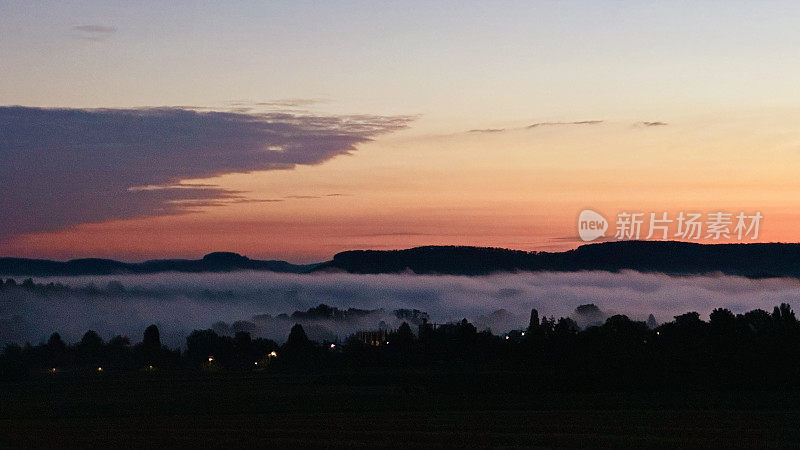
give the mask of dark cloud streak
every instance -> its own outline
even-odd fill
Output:
[[[545,122],[535,123],[528,126],[525,128],[535,128],[545,126],[551,126],[574,125],[595,125],[603,123],[603,120],[587,120],[585,121],[559,122]]]
[[[76,38],[94,41],[104,41],[117,31],[117,28],[113,26],[95,25],[82,25],[78,26],[73,26],[72,30],[78,33]]]
[[[505,131],[505,129],[501,128],[497,129],[473,129],[468,131],[468,133],[499,133]]]
[[[314,165],[354,151],[357,145],[372,140],[375,136],[405,128],[412,118],[400,116],[321,116],[280,113],[251,114],[171,108],[101,109],[50,109],[13,106],[0,108],[0,177],[2,189],[0,204],[4,217],[0,240],[16,234],[57,230],[76,224],[114,219],[182,213],[196,208],[244,200],[243,193],[214,186],[180,183],[181,180],[213,177],[229,173],[291,169],[298,165]]]
[[[541,122],[518,128],[512,128],[508,129],[504,128],[495,128],[473,129],[467,131],[466,133],[473,134],[496,134],[503,133],[507,131],[515,131],[531,129],[542,127],[551,126],[581,125],[597,125],[605,122],[602,120],[587,120],[585,121],[557,122]]]

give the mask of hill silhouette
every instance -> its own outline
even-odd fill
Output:
[[[315,265],[296,265],[284,261],[270,260],[255,260],[239,254],[230,252],[215,252],[205,255],[201,260],[174,259],[152,260],[139,263],[128,263],[107,259],[76,259],[62,262],[40,259],[12,258],[0,258],[0,274],[16,276],[49,276],[82,275],[135,274],[141,274],[165,272],[225,272],[241,270],[252,270],[291,273],[300,273],[309,271]]]
[[[105,259],[78,259],[62,262],[40,259],[0,258],[0,274],[18,276],[137,274],[167,272],[225,272],[241,270],[250,270],[292,273],[307,273],[323,271],[337,271],[360,274],[401,273],[467,275],[483,275],[498,272],[531,271],[577,271],[590,270],[611,271],[630,270],[681,275],[703,274],[716,272],[753,278],[780,277],[800,277],[800,244],[773,243],[745,244],[703,244],[668,241],[619,241],[584,245],[566,252],[530,252],[498,248],[459,246],[427,246],[401,250],[356,250],[337,253],[331,261],[317,264],[298,265],[276,260],[255,260],[236,253],[226,252],[211,253],[198,260],[170,259],[128,263]]]
[[[336,254],[332,261],[318,265],[313,270],[340,270],[352,273],[395,273],[408,271],[419,274],[482,275],[495,272],[516,271],[571,271],[594,270],[610,271],[631,270],[683,275],[719,272],[726,274],[756,278],[785,276],[800,277],[800,244],[767,243],[763,244],[703,244],[668,241],[622,241],[583,245],[576,249],[563,252],[527,252],[507,249],[451,246],[432,246],[390,251],[349,251]]]

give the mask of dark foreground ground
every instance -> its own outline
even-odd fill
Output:
[[[541,391],[524,383],[524,378],[514,374],[359,374],[302,375],[253,373],[245,374],[144,374],[43,375],[26,382],[0,385],[0,448],[68,448],[75,447],[140,448],[147,446],[239,447],[244,446],[270,447],[429,448],[458,447],[711,447],[739,448],[800,446],[800,394],[754,392],[712,393],[706,391],[653,393],[593,393]]]

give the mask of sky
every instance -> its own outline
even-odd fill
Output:
[[[576,221],[581,210],[593,209],[611,220],[621,211],[659,212],[760,212],[764,216],[757,242],[799,242],[795,226],[800,210],[795,167],[800,163],[800,54],[799,3],[786,1],[602,2],[202,2],[1,2],[0,8],[0,255],[50,258],[110,257],[131,261],[167,257],[198,257],[211,251],[233,251],[257,258],[310,262],[326,260],[341,250],[402,248],[438,244],[478,245],[553,251],[580,246]]]

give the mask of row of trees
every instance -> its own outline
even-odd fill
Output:
[[[770,313],[759,309],[737,315],[726,309],[714,309],[708,321],[703,321],[696,311],[676,316],[673,321],[654,327],[656,323],[634,321],[623,315],[610,316],[604,323],[581,330],[571,318],[541,319],[534,309],[527,328],[496,336],[487,330],[479,332],[468,320],[436,326],[423,320],[416,330],[404,322],[397,330],[355,334],[343,343],[310,341],[299,324],[294,326],[283,345],[242,332],[229,336],[220,335],[211,330],[195,330],[187,338],[185,351],[172,350],[161,345],[157,326],[148,327],[140,343],[132,346],[129,339],[119,336],[105,342],[94,331],[87,332],[79,342],[67,346],[56,333],[46,343],[36,346],[7,346],[0,360],[0,378],[19,379],[36,373],[68,371],[137,371],[217,370],[234,371],[267,370],[348,370],[379,369],[396,372],[454,371],[505,372],[523,374],[530,383],[567,389],[650,389],[700,387],[739,388],[760,386],[790,388],[800,387],[800,326],[789,304],[781,304]]]
[[[128,370],[136,368],[176,368],[182,365],[182,356],[180,351],[169,349],[161,344],[159,330],[155,325],[151,325],[144,332],[142,342],[132,346],[130,339],[124,336],[116,336],[105,342],[97,332],[91,330],[86,332],[79,342],[69,345],[64,342],[58,333],[53,333],[46,343],[35,346],[27,344],[23,347],[16,345],[7,345],[0,361],[0,378],[11,379],[24,377],[31,371],[59,372],[78,369],[113,370]]]

